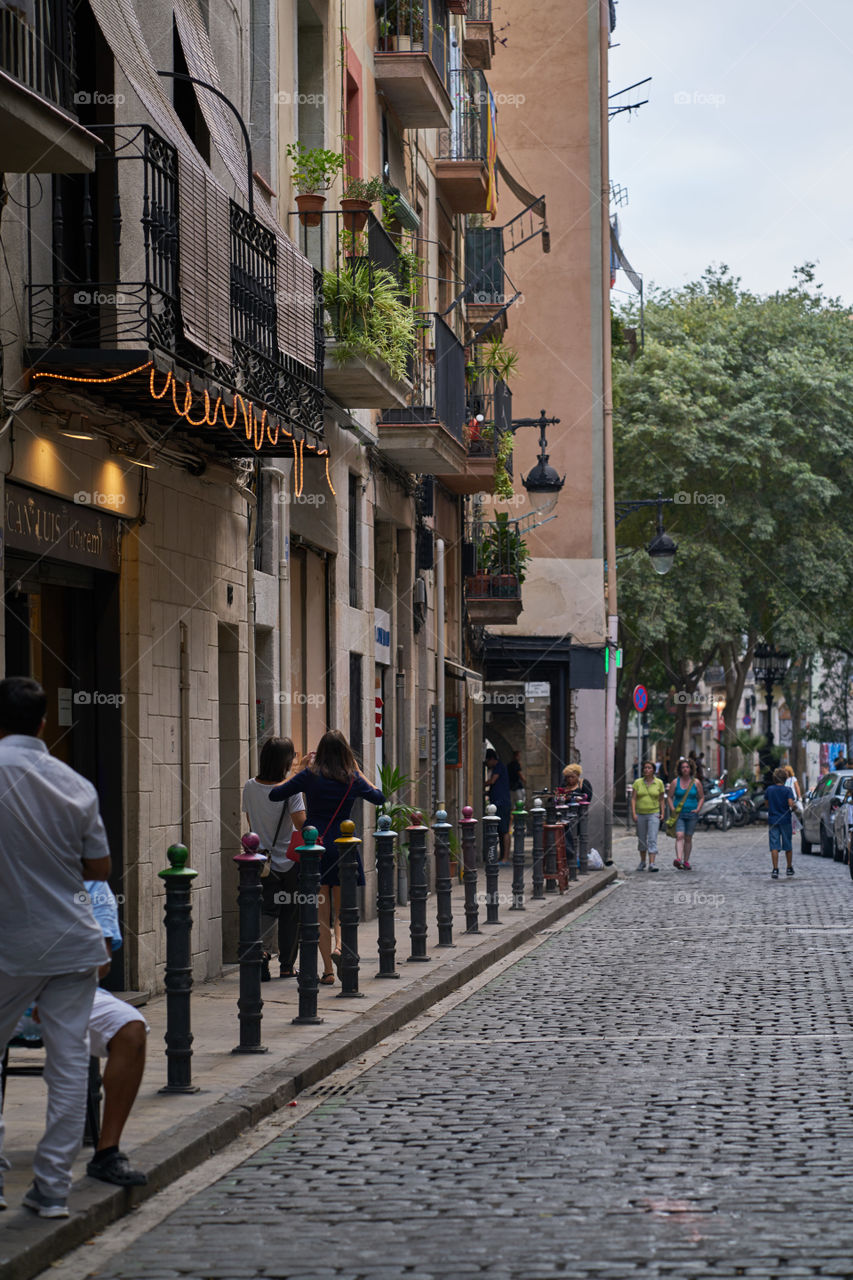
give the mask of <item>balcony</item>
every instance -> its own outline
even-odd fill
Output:
[[[17,6],[0,4],[0,128],[3,138],[3,170],[15,173],[88,172],[94,168],[97,139],[76,121],[74,109],[72,17],[69,0],[30,0]]]
[[[227,197],[205,169],[188,167],[169,143],[147,125],[106,129],[112,152],[98,163],[95,174],[55,178],[53,200],[37,197],[28,212],[31,275],[27,291],[30,342],[25,357],[39,384],[68,390],[85,379],[85,392],[168,431],[183,432],[230,455],[292,453],[295,440],[314,447],[321,437],[323,409],[323,341],[317,275],[272,222],[267,226]]]
[[[441,195],[454,213],[483,213],[488,211],[492,191],[489,172],[490,96],[483,72],[460,67],[450,72],[450,87],[453,110],[450,126],[439,133],[435,172]]]
[[[512,410],[512,393],[502,380],[484,380],[468,392],[465,435],[467,447],[467,460],[464,472],[453,474],[439,474],[438,477],[446,487],[457,494],[494,493],[499,465],[503,465],[508,473],[512,474],[512,455],[504,457],[504,443],[511,432]]]
[[[346,231],[339,211],[323,215],[323,221],[330,231],[329,219],[334,219],[334,264],[322,273],[326,323],[324,382],[326,391],[347,407],[382,409],[406,406],[412,391],[410,372],[415,351],[416,329],[404,264],[396,243],[371,212],[364,232]],[[318,237],[323,246],[327,242],[321,231]]]
[[[490,69],[495,49],[494,29],[492,19],[492,7],[491,0],[468,0],[467,14],[463,44],[463,53],[471,67],[483,70]]]
[[[449,23],[446,0],[378,0],[376,7],[376,41],[374,57],[374,74],[377,91],[381,92],[397,116],[402,127],[416,129],[449,127],[452,105],[448,90]]]
[[[502,335],[507,329],[507,313],[501,310],[508,300],[505,293],[503,228],[499,227],[469,227],[465,235],[465,283],[466,317],[473,334],[478,334],[480,340]]]
[[[465,578],[466,611],[470,622],[475,625],[513,625],[522,611],[521,589],[529,553],[525,542],[518,532],[517,525],[501,512],[494,521],[483,521],[477,508],[468,533],[468,540],[472,544],[476,571]]]
[[[390,410],[383,414],[377,428],[381,450],[400,467],[416,474],[443,475],[463,474],[467,465],[467,448],[464,435],[466,404],[464,350],[453,332],[437,314],[426,314],[419,318],[419,340],[413,368],[413,389],[407,406]]]

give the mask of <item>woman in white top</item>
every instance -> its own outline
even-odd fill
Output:
[[[247,781],[243,790],[243,805],[250,828],[260,837],[260,849],[270,854],[270,873],[263,881],[263,911],[266,916],[277,918],[280,975],[283,979],[296,977],[294,968],[299,942],[299,913],[298,900],[299,866],[285,856],[294,829],[301,832],[305,817],[305,806],[302,794],[292,795],[286,805],[269,800],[269,792],[286,780],[292,766],[295,750],[290,738],[270,738],[263,745],[260,755],[258,776]],[[269,954],[265,952],[262,980],[269,980]]]

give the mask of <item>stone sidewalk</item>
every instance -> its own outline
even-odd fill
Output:
[[[454,947],[438,949],[434,894],[428,901],[428,963],[409,964],[409,908],[396,909],[398,980],[378,980],[377,925],[374,920],[360,926],[360,999],[339,998],[340,986],[319,989],[319,1013],[325,1020],[320,1026],[292,1026],[298,999],[296,982],[277,979],[263,985],[265,1055],[231,1054],[239,1039],[237,1008],[239,977],[236,967],[218,981],[195,987],[192,1000],[193,1080],[200,1092],[190,1095],[161,1095],[158,1091],[167,1080],[164,1048],[165,996],[153,997],[143,1010],[151,1028],[145,1077],[121,1144],[135,1165],[148,1173],[148,1187],[123,1190],[88,1179],[84,1172],[91,1150],[85,1147],[76,1161],[69,1220],[43,1221],[17,1206],[31,1179],[31,1159],[44,1122],[45,1088],[41,1077],[9,1077],[4,1113],[7,1124],[6,1154],[14,1167],[4,1181],[9,1210],[0,1216],[0,1271],[26,1280],[232,1141],[243,1131],[372,1046],[582,904],[617,877],[615,865],[571,883],[567,893],[527,902],[525,912],[510,912],[512,867],[500,869],[500,925],[487,927],[481,900],[479,935],[464,935],[463,887],[453,886]],[[631,840],[614,839],[614,857],[627,867]],[[39,1060],[34,1051],[17,1050],[11,1062]],[[485,888],[481,873],[477,890]]]

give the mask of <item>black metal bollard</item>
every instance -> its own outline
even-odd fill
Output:
[[[544,848],[543,867],[546,894],[557,893],[557,863],[556,840],[557,816],[555,799],[553,795],[549,795],[546,805],[546,818],[544,828]]]
[[[164,882],[166,894],[165,906],[166,952],[165,984],[167,1000],[167,1027],[165,1036],[167,1063],[167,1083],[159,1093],[195,1093],[200,1089],[191,1082],[192,1040],[190,1010],[190,999],[193,982],[191,944],[191,885],[198,872],[187,867],[188,851],[182,844],[174,844],[166,851],[170,867],[157,873]]]
[[[318,904],[320,889],[320,863],[324,848],[317,843],[318,833],[316,828],[309,826],[302,830],[303,844],[300,848],[299,890],[300,894],[300,950],[298,984],[299,1000],[298,1016],[292,1019],[293,1024],[318,1025],[326,1021],[317,1015],[319,982],[318,969],[318,954],[319,932]]]
[[[532,898],[539,901],[545,897],[543,860],[544,856],[544,831],[545,813],[540,797],[535,797],[531,812],[533,849],[532,858]]]
[[[354,835],[355,825],[350,819],[340,823],[341,835],[334,843],[340,850],[340,898],[341,948],[340,973],[342,989],[337,998],[363,998],[364,993],[359,992],[358,985],[359,962],[358,945],[359,908],[358,893],[358,861],[357,848],[361,841]]]
[[[262,891],[260,873],[266,858],[257,852],[260,842],[257,834],[249,832],[240,839],[244,852],[233,857],[239,872],[238,904],[239,916],[238,960],[240,967],[238,1010],[240,1041],[232,1053],[264,1053],[268,1050],[261,1043],[262,1012],[261,979],[263,956],[262,925]]]
[[[568,803],[563,821],[565,836],[565,848],[569,881],[576,881],[578,877],[578,860],[577,856],[578,828],[578,812],[576,800],[571,799]]]
[[[379,967],[378,978],[396,979],[400,976],[395,967],[396,944],[395,930],[396,883],[395,844],[396,834],[391,828],[391,817],[383,814],[378,821],[378,829],[375,834],[376,848],[378,938]]]
[[[513,850],[512,861],[513,869],[512,892],[513,901],[510,909],[516,911],[526,910],[524,902],[524,879],[526,822],[527,814],[520,799],[513,814]]]
[[[495,804],[489,804],[482,820],[483,840],[483,854],[486,871],[486,925],[495,925],[500,923],[498,915],[500,838],[499,831],[500,820]]]
[[[450,868],[450,851],[449,836],[453,826],[447,820],[447,813],[442,807],[436,811],[434,827],[434,850],[436,873],[436,883],[438,947],[453,947],[452,894],[452,882]]]
[[[410,900],[410,923],[411,953],[408,958],[409,962],[424,962],[430,959],[426,951],[427,933],[427,905],[428,889],[426,860],[428,855],[426,845],[428,828],[422,824],[421,814],[414,814],[412,825],[406,829],[409,840]]]
[[[463,806],[463,816],[459,824],[462,830],[461,838],[463,867],[463,879],[465,898],[466,933],[479,933],[479,906],[477,896],[477,864],[476,831],[477,821],[473,816],[472,806]]]

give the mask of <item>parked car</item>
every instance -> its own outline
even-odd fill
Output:
[[[834,823],[838,811],[846,802],[846,783],[848,779],[853,780],[853,770],[845,770],[830,773],[819,781],[804,803],[801,838],[801,853],[810,855],[814,845],[818,846],[821,856],[831,858],[835,856],[835,836]]]
[[[842,795],[842,802],[836,810],[833,822],[834,850],[834,859],[839,862],[849,862],[851,841],[853,837],[853,779],[848,778],[845,783]]]

